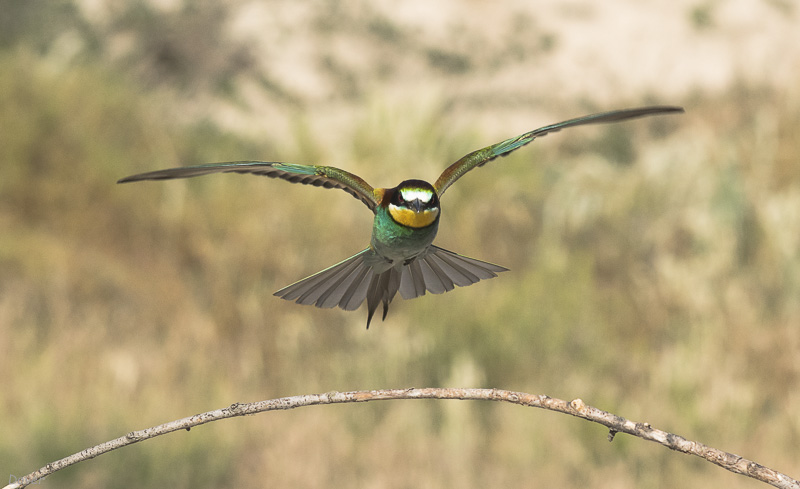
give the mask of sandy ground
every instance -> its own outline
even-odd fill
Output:
[[[518,1],[496,3],[474,1],[450,0],[438,2],[342,2],[333,7],[316,2],[252,2],[242,5],[230,20],[230,36],[251,43],[264,73],[294,95],[320,109],[341,99],[343,91],[378,93],[404,101],[420,97],[442,97],[458,104],[478,104],[482,115],[496,108],[505,121],[519,118],[519,124],[529,124],[533,113],[544,111],[557,118],[576,115],[556,107],[579,103],[601,109],[644,103],[681,103],[692,94],[720,92],[739,82],[794,91],[800,70],[800,21],[796,7],[789,2],[748,0],[735,0],[723,2],[617,0],[603,3],[580,1],[538,3]],[[259,119],[246,117],[244,127],[256,129]],[[336,71],[350,87],[336,81]]]
[[[321,130],[336,125],[343,112],[371,98],[402,104],[433,100],[465,110],[464,117],[481,119],[477,124],[491,130],[528,129],[531,123],[547,123],[576,114],[577,108],[602,110],[645,103],[680,104],[693,95],[715,93],[739,83],[795,91],[800,70],[800,15],[794,2],[778,0],[708,0],[648,1],[616,0],[600,3],[584,0],[552,2],[449,0],[433,2],[414,0],[404,2],[347,0],[337,2],[280,0],[267,2],[234,0],[218,42],[245,45],[255,69],[235,81],[240,100],[235,104],[196,91],[186,111],[187,118],[210,117],[232,129],[256,136],[276,130],[276,120],[289,120],[300,112]],[[113,3],[100,0],[83,0],[79,3],[90,22],[102,23]],[[111,52],[122,58],[135,46],[122,34],[108,40]],[[177,11],[183,3],[176,0],[153,0],[165,12]]]

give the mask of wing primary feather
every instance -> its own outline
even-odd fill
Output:
[[[445,169],[433,185],[440,197],[457,180],[466,173],[477,167],[482,166],[498,157],[503,156],[529,143],[538,137],[567,128],[581,125],[618,122],[631,119],[653,115],[684,112],[684,108],[672,106],[650,106],[644,107],[618,110],[584,116],[548,125],[470,153],[466,155]]]
[[[237,161],[166,169],[133,175],[121,179],[116,183],[126,183],[147,180],[163,180],[194,177],[216,173],[229,173],[252,174],[281,179],[289,182],[315,186],[325,188],[334,188],[344,190],[363,202],[374,212],[378,203],[373,187],[356,175],[341,169],[327,166],[305,165],[277,162],[247,161]]]

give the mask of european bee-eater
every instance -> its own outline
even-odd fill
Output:
[[[433,184],[420,180],[407,180],[392,188],[374,188],[358,176],[335,167],[256,161],[240,161],[175,168],[134,175],[121,179],[118,183],[193,177],[213,173],[247,173],[283,179],[290,182],[344,190],[363,202],[375,214],[370,246],[337,264],[277,291],[273,295],[302,304],[326,308],[339,307],[345,310],[356,310],[366,298],[368,308],[367,329],[379,303],[383,303],[383,320],[387,314],[389,305],[398,291],[404,299],[412,299],[429,292],[437,294],[453,290],[455,285],[467,286],[507,270],[503,267],[457,254],[432,244],[437,233],[441,211],[440,200],[446,190],[464,174],[500,156],[504,156],[541,136],[566,128],[579,125],[616,122],[650,115],[684,112],[681,107],[654,106],[593,114],[549,125],[470,153],[448,167]]]

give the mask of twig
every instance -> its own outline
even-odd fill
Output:
[[[609,428],[609,442],[618,433],[625,433],[658,443],[674,450],[697,456],[737,474],[745,475],[783,489],[800,489],[800,482],[786,475],[739,456],[653,428],[647,423],[637,423],[587,405],[580,398],[570,402],[545,396],[496,389],[411,388],[405,389],[341,392],[295,396],[250,403],[236,403],[228,407],[188,417],[143,430],[131,432],[124,436],[95,446],[48,464],[40,469],[7,485],[4,489],[20,489],[66,467],[122,447],[168,433],[197,426],[222,419],[255,414],[267,411],[291,409],[304,406],[399,399],[445,399],[502,401],[529,407],[535,407],[568,414],[600,424]]]

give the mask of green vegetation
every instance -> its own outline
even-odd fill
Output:
[[[272,297],[273,291],[352,254],[368,242],[371,215],[347,194],[237,175],[120,186],[113,182],[130,173],[185,164],[251,157],[302,162],[329,162],[361,174],[374,185],[390,186],[414,172],[429,179],[462,154],[495,141],[478,128],[455,120],[446,105],[389,101],[376,96],[331,137],[318,137],[302,117],[291,123],[289,140],[269,136],[256,142],[219,129],[212,121],[184,124],[161,93],[145,94],[130,80],[87,59],[64,71],[24,49],[8,48],[0,63],[0,256],[0,475],[23,475],[51,461],[133,430],[241,401],[335,390],[428,386],[499,387],[574,399],[737,453],[797,476],[800,321],[800,141],[800,98],[781,97],[768,87],[743,86],[687,101],[687,115],[553,135],[465,177],[446,195],[439,243],[446,248],[512,268],[497,279],[442,295],[394,302],[388,320],[364,331],[365,314],[298,306]],[[130,447],[58,473],[42,483],[58,487],[507,487],[534,479],[541,485],[608,487],[752,487],[752,482],[691,458],[620,435],[609,445],[602,428],[568,417],[494,404],[415,401],[311,408],[223,422]],[[471,67],[459,59],[442,69],[459,72]],[[376,27],[388,38],[400,35],[389,23]],[[562,109],[565,118],[582,112]]]

